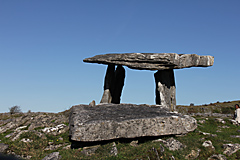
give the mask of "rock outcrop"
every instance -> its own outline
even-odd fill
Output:
[[[176,69],[194,67],[205,67],[212,66],[214,62],[214,57],[212,56],[200,56],[196,54],[187,54],[167,53],[126,53],[122,54],[109,54],[97,55],[93,57],[84,59],[83,61],[89,63],[108,64],[123,65],[133,69],[148,70],[157,70],[172,69]]]
[[[239,149],[240,151],[240,144],[236,143],[234,144],[223,144],[223,148],[225,149],[223,153],[224,154],[229,156],[238,151]]]
[[[97,141],[108,140],[120,138],[131,138],[147,136],[155,136],[177,134],[184,134],[194,130],[197,128],[197,123],[195,119],[191,117],[182,115],[177,113],[169,112],[167,108],[159,105],[151,105],[153,106],[145,105],[123,104],[101,104],[94,107],[87,105],[81,105],[73,106],[70,116],[69,122],[70,130],[70,134],[71,140],[76,141],[88,142]]]

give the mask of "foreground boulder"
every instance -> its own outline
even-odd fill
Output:
[[[108,140],[120,138],[132,138],[148,136],[173,135],[171,134],[184,134],[194,130],[197,128],[197,123],[195,119],[189,116],[184,116],[177,113],[169,112],[167,108],[159,105],[152,105],[152,106],[144,104],[145,105],[123,104],[101,104],[93,107],[89,105],[81,105],[73,106],[71,112],[69,121],[70,127],[70,134],[71,140],[76,141],[88,142]]]

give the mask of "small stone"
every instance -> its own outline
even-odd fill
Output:
[[[62,144],[57,144],[59,145],[51,145],[47,146],[44,150],[55,150],[60,147],[62,147]]]
[[[198,120],[199,123],[203,124],[207,121],[204,120]]]
[[[156,139],[158,140],[154,140],[151,142],[167,142],[165,140],[161,139]]]
[[[220,123],[221,123],[225,124],[226,122],[221,118],[216,118],[215,120]]]
[[[205,141],[202,145],[202,146],[212,148],[210,149],[215,150],[215,147],[213,146],[211,141],[209,140],[207,141]]]
[[[23,140],[19,140],[25,143],[29,142],[33,142],[34,141],[26,138],[21,139]]]
[[[57,138],[61,141],[63,141],[63,138],[61,137]]]
[[[8,138],[14,135],[14,131],[13,133],[11,133],[5,136],[5,138]]]
[[[118,152],[116,145],[116,144],[117,143],[113,142],[111,151],[110,152],[111,155],[113,156],[117,156]]]
[[[48,145],[53,145],[55,143],[53,142],[48,142]]]
[[[199,152],[202,150],[198,149],[196,150],[191,150],[191,153],[186,156],[185,159],[190,160],[195,159],[199,156]]]
[[[50,154],[43,158],[42,160],[60,160],[61,159],[61,155],[60,157],[59,152],[54,152]]]
[[[213,155],[206,160],[227,160],[227,159],[224,155],[220,154],[216,155],[218,154],[215,154]]]
[[[163,153],[165,151],[164,147],[160,144],[160,152]]]
[[[240,138],[240,135],[230,135],[230,137],[235,138]]]
[[[16,128],[16,130],[21,130],[27,127],[28,126],[23,126]]]
[[[130,147],[131,146],[135,147],[138,146],[138,140],[137,141],[133,141],[130,143]]]
[[[84,155],[90,156],[96,153],[94,152],[101,146],[99,145],[95,145],[97,146],[85,147],[82,149],[84,150],[80,152],[84,154],[86,154]]]
[[[173,151],[182,149],[186,147],[186,146],[177,140],[174,139],[174,138],[171,138],[167,139],[164,143],[163,141],[165,148],[166,146],[169,150]]]
[[[89,107],[90,106],[94,107],[96,104],[94,99],[93,101],[89,103]]]
[[[71,149],[71,145],[66,145],[68,146],[63,147],[63,149]]]
[[[170,160],[175,160],[175,158],[172,154],[172,156],[170,156]]]

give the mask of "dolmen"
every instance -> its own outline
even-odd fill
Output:
[[[174,135],[179,134],[184,134],[193,131],[198,127],[195,119],[189,116],[180,114],[176,112],[176,100],[175,95],[176,91],[174,73],[174,69],[179,69],[193,67],[208,67],[213,65],[214,61],[214,57],[210,56],[201,56],[194,54],[159,53],[126,53],[122,54],[109,54],[97,55],[93,57],[84,59],[83,62],[103,64],[108,65],[105,77],[104,86],[104,92],[100,104],[96,105],[93,102],[88,105],[77,105],[72,107],[69,119],[70,129],[70,140],[77,142],[92,142],[117,139],[122,138],[135,138],[149,136]],[[151,105],[143,104],[141,105],[120,103],[122,91],[124,85],[125,75],[124,65],[132,69],[145,70],[156,70],[158,71],[154,74],[156,86],[156,105]]]

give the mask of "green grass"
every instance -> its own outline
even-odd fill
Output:
[[[183,136],[165,136],[157,137],[165,140],[172,137],[186,145],[186,148],[178,151],[171,151],[164,147],[165,151],[161,154],[160,148],[160,144],[164,146],[162,142],[152,142],[152,139],[147,138],[143,141],[138,140],[141,142],[138,146],[134,147],[129,144],[129,142],[125,142],[118,140],[115,141],[118,151],[118,156],[111,156],[110,152],[112,148],[112,142],[105,144],[100,145],[100,146],[93,155],[89,156],[82,154],[83,148],[75,149],[64,149],[61,147],[55,150],[51,151],[45,151],[44,149],[49,146],[49,142],[53,143],[53,145],[63,144],[68,145],[72,143],[69,141],[68,132],[56,136],[52,135],[46,135],[47,138],[45,139],[39,137],[33,132],[23,133],[17,141],[12,142],[9,138],[5,138],[6,135],[11,133],[14,131],[8,130],[7,132],[0,134],[1,143],[9,144],[9,149],[17,154],[22,155],[28,155],[32,157],[31,159],[38,160],[43,158],[47,155],[53,152],[58,151],[62,157],[63,160],[67,159],[71,160],[86,159],[115,160],[125,160],[148,159],[153,160],[157,159],[156,152],[152,149],[155,148],[158,154],[159,158],[163,160],[168,159],[172,156],[174,156],[176,160],[180,160],[185,159],[185,156],[192,152],[190,151],[199,149],[201,150],[197,159],[205,160],[209,157],[214,154],[223,154],[223,144],[232,143],[240,143],[240,139],[229,137],[232,135],[240,135],[239,131],[240,127],[231,124],[228,117],[224,119],[227,124],[223,124],[216,121],[214,117],[208,117],[207,121],[205,117],[194,117],[198,120],[205,120],[206,122],[202,124],[198,123],[198,128],[194,131],[187,134]],[[239,103],[239,100],[234,102],[215,103],[204,106],[180,106],[184,112],[193,113],[200,112],[209,111],[217,113],[222,113],[232,114],[233,112],[234,104]],[[207,140],[212,141],[215,150],[209,149],[202,146],[203,142]],[[240,151],[239,151],[228,157],[226,156],[228,160],[240,159]],[[34,141],[29,143],[24,143],[20,141],[23,138],[28,138]],[[218,136],[204,135],[200,132],[206,132],[211,134],[215,134]],[[58,114],[69,115],[69,110],[68,110]],[[1,117],[4,119],[11,118],[11,115],[6,115]],[[221,128],[217,126],[229,126],[229,128]],[[40,132],[40,129],[45,128],[45,127],[34,128]],[[223,132],[216,132],[220,130]],[[68,125],[68,123],[64,123],[64,124]]]

